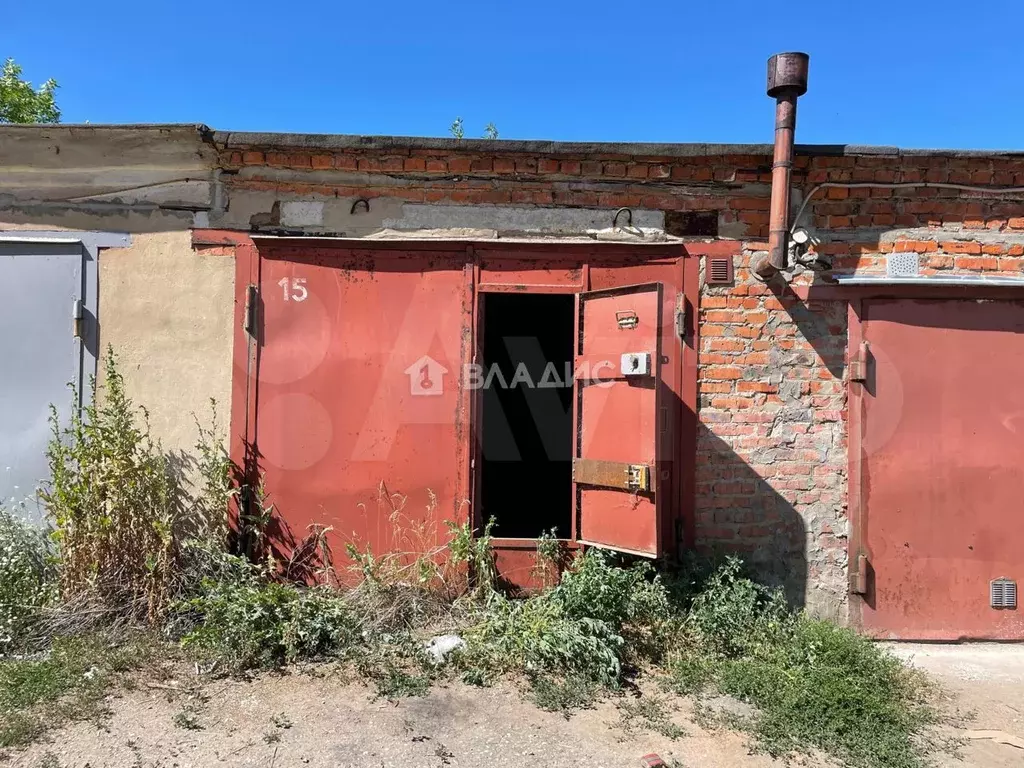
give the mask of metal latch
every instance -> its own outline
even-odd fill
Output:
[[[626,486],[628,490],[647,491],[650,487],[650,474],[648,465],[638,464],[629,464],[626,469]]]
[[[246,289],[246,301],[244,317],[244,331],[251,336],[255,336],[256,322],[256,315],[258,304],[258,291],[257,286],[253,284],[249,284]]]
[[[639,319],[637,313],[631,310],[624,310],[620,311],[616,311],[616,319],[619,329],[633,329],[637,327],[639,323]]]
[[[74,338],[83,338],[84,334],[84,307],[81,299],[77,299],[73,301],[72,325]]]
[[[849,377],[851,382],[863,382],[867,381],[868,367],[869,343],[865,341],[860,344],[856,355],[850,360],[849,367]]]

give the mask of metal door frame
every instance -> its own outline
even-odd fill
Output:
[[[84,232],[51,230],[9,230],[0,232],[0,250],[17,252],[19,246],[36,246],[42,248],[65,245],[71,252],[76,245],[82,249],[82,297],[84,328],[82,336],[79,340],[79,361],[78,404],[81,408],[87,400],[86,391],[89,379],[96,374],[100,354],[98,314],[98,261],[100,248],[128,248],[132,241],[131,235],[126,233],[91,231]],[[70,329],[72,307],[68,307]]]

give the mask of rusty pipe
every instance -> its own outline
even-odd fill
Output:
[[[788,257],[789,216],[794,145],[797,110],[797,99],[806,92],[809,60],[807,53],[792,52],[774,55],[768,61],[767,95],[776,98],[775,140],[774,144],[769,222],[769,254],[755,266],[755,274],[766,281],[787,267]]]

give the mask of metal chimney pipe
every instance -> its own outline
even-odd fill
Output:
[[[791,179],[794,149],[794,137],[796,124],[797,98],[805,93],[807,89],[809,54],[798,52],[776,54],[768,60],[767,75],[767,95],[777,99],[769,229],[769,255],[754,267],[755,274],[763,280],[769,279],[787,266],[787,256]]]

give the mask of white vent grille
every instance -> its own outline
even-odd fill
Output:
[[[999,578],[990,582],[990,604],[992,608],[1015,609],[1017,606],[1017,586],[1015,581],[1005,578]]]
[[[887,255],[887,277],[916,277],[920,275],[920,256],[916,253],[895,253]]]

